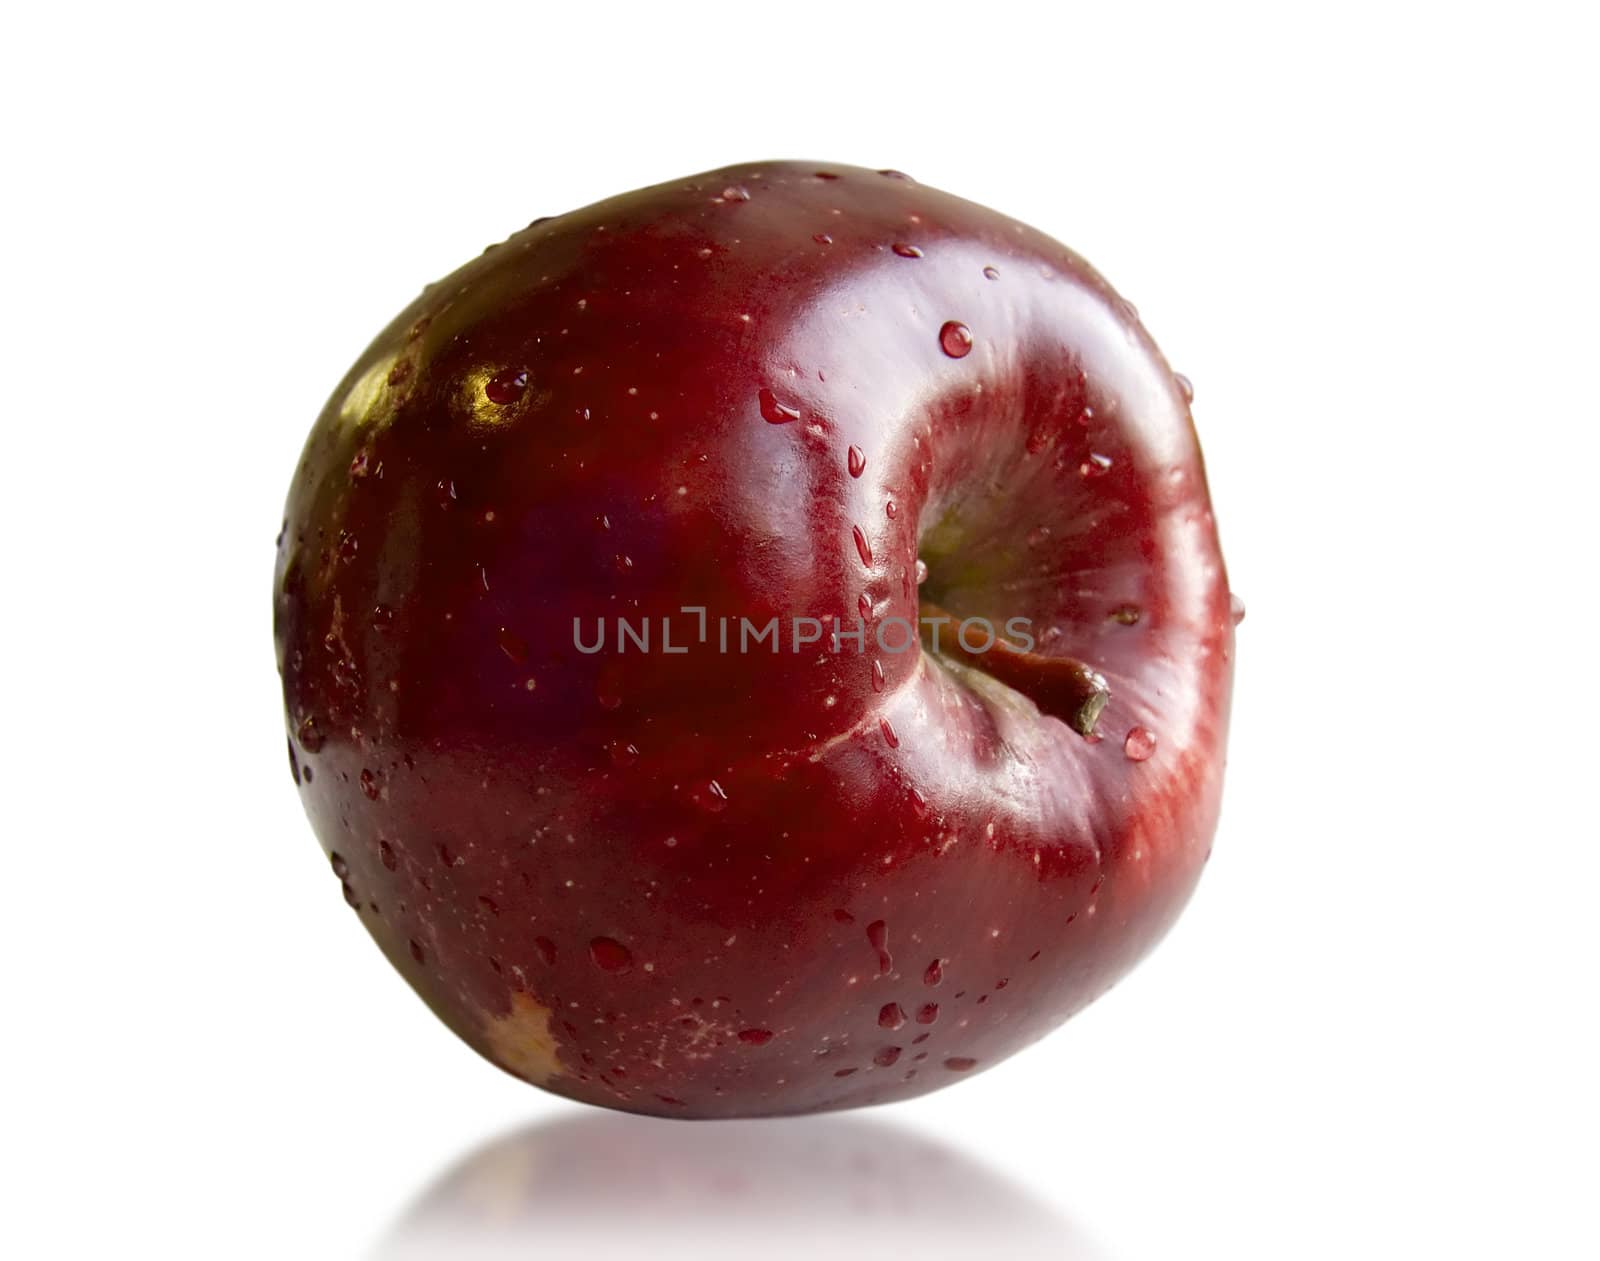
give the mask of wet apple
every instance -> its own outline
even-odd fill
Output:
[[[898,175],[833,165],[763,162],[678,180],[535,223],[424,291],[357,360],[313,428],[288,497],[274,589],[292,773],[348,902],[399,971],[461,1038],[504,1069],[562,1095],[610,1107],[686,1118],[795,1113],[897,1100],[964,1079],[1047,1033],[1115,982],[1157,941],[1189,897],[1212,844],[1222,780],[1235,622],[1184,380],[1173,374],[1129,305],[1077,255],[1026,225]]]

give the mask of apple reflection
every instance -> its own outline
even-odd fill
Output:
[[[1052,1209],[993,1169],[932,1139],[874,1120],[827,1117],[773,1121],[683,1123],[597,1113],[536,1124],[481,1146],[444,1174],[404,1214],[373,1254],[378,1261],[548,1256],[557,1247],[587,1258],[686,1257],[774,1261],[790,1257],[851,1259],[864,1256],[1051,1258],[1055,1261],[1094,1261],[1107,1257]]]

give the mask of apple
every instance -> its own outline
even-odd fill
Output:
[[[1207,859],[1219,808],[1235,620],[1183,378],[1174,375],[1126,302],[1080,258],[1033,228],[890,171],[772,161],[676,180],[533,224],[426,290],[375,339],[336,389],[311,433],[288,497],[275,574],[275,632],[294,780],[347,901],[406,980],[462,1039],[504,1070],[565,1097],[629,1111],[685,1118],[794,1114],[904,1099],[974,1075],[1048,1032],[1123,976],[1175,920]]]

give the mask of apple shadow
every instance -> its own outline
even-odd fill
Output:
[[[1108,1256],[1045,1203],[972,1156],[878,1120],[842,1117],[686,1123],[594,1112],[535,1124],[482,1145],[445,1172],[410,1205],[372,1253],[374,1261],[540,1257],[566,1246],[586,1258],[741,1258],[850,1258],[864,1256],[1051,1258],[1055,1261],[1101,1261]]]

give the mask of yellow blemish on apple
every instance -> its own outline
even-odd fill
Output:
[[[341,421],[353,425],[363,425],[375,420],[388,388],[388,377],[394,366],[396,356],[390,355],[381,358],[369,367],[349,390],[340,406],[339,415]]]
[[[511,1011],[503,1016],[491,1016],[484,1025],[489,1052],[496,1062],[517,1076],[533,1084],[544,1086],[562,1073],[552,1026],[552,1012],[530,996],[521,992],[511,994]]]
[[[510,365],[499,368],[479,366],[464,373],[455,387],[455,406],[471,428],[501,428],[544,406],[552,396],[549,388],[541,388],[530,379],[513,402],[496,403],[490,396],[490,384],[500,373],[515,371]]]

